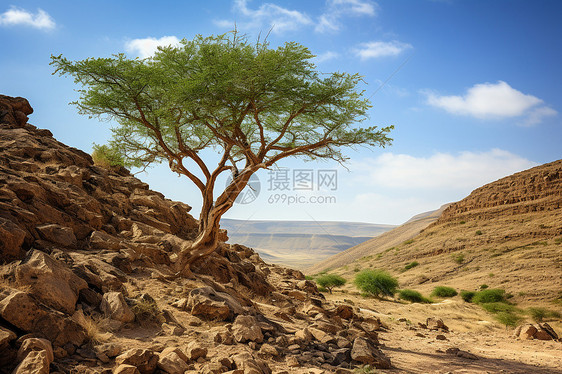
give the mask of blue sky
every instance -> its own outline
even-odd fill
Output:
[[[52,131],[58,140],[89,152],[93,142],[104,143],[108,138],[110,124],[78,115],[69,102],[77,98],[76,87],[71,79],[51,75],[50,54],[61,55],[74,60],[125,52],[131,57],[150,55],[158,44],[172,44],[183,38],[227,32],[236,24],[239,31],[253,38],[270,30],[269,41],[274,46],[290,40],[302,43],[318,56],[315,61],[320,72],[345,71],[364,75],[363,88],[373,104],[368,125],[395,125],[393,146],[385,149],[347,151],[351,159],[347,170],[329,163],[285,162],[281,165],[291,178],[300,169],[312,170],[316,183],[311,191],[296,190],[293,184],[286,190],[272,189],[270,184],[278,179],[279,174],[258,173],[262,190],[256,200],[248,204],[238,204],[226,215],[230,218],[250,219],[336,220],[399,224],[416,214],[465,197],[476,187],[521,170],[561,158],[562,120],[562,26],[560,22],[562,1],[405,1],[331,0],[305,1],[126,1],[51,1],[3,0],[0,4],[0,94],[27,97],[35,110],[29,122]],[[175,176],[162,165],[138,176],[169,197],[185,201],[198,210],[201,198],[187,179]],[[318,170],[337,170],[338,188],[318,188]]]

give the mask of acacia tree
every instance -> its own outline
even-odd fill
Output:
[[[199,220],[199,231],[191,246],[180,253],[176,268],[187,276],[191,276],[191,264],[198,259],[211,254],[219,245],[219,225],[221,217],[231,206],[254,172],[270,167],[283,158],[330,159],[341,163],[347,159],[341,148],[359,146],[385,146],[393,140],[387,136],[392,126],[380,129],[354,125],[365,120],[370,104],[357,87],[361,80],[360,75],[344,73],[320,74],[311,60],[314,56],[307,48],[295,42],[288,42],[274,50],[265,42],[252,43],[234,32],[217,36],[197,36],[192,40],[182,40],[178,47],[160,47],[153,57],[129,59],[122,53],[109,58],[91,58],[72,62],[61,55],[50,57],[56,73],[72,76],[81,87],[79,100],[74,103],[81,114],[113,120],[118,124],[113,129],[109,147],[121,153],[126,166],[145,167],[154,162],[167,162],[171,170],[189,178],[201,192],[203,202]],[[232,182],[215,197],[217,176],[226,172],[232,172]],[[212,149],[221,156],[214,169],[201,157],[204,149]]]

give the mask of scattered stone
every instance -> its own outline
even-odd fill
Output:
[[[447,340],[447,337],[445,335],[439,334],[437,335],[436,336],[436,340]]]
[[[262,345],[258,353],[266,356],[278,356],[279,354],[278,350],[273,346],[269,344],[266,343]]]
[[[526,340],[533,339],[535,334],[537,333],[537,328],[531,324],[530,324],[522,326],[520,331],[519,338],[522,339]]]
[[[195,361],[201,358],[205,359],[207,355],[208,351],[208,349],[202,346],[200,342],[196,341],[193,341],[188,344],[186,348],[187,358],[192,361]]]
[[[52,346],[50,341],[45,339],[37,338],[26,338],[22,343],[18,351],[17,356],[17,360],[20,361],[24,359],[30,352],[37,351],[45,351],[48,364],[54,361],[54,355]]]
[[[168,348],[160,353],[157,365],[158,368],[169,374],[183,374],[188,369],[187,358],[183,352],[177,348]]]
[[[441,318],[433,317],[429,317],[431,318],[427,318],[426,323],[427,328],[431,330],[439,330],[447,332],[449,330],[447,326],[446,326]]]

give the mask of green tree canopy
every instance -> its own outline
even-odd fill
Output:
[[[346,279],[338,275],[334,274],[325,274],[319,276],[315,279],[316,283],[322,287],[326,288],[331,294],[333,289],[333,288],[342,286],[346,283]]]
[[[397,279],[393,277],[385,271],[366,269],[357,274],[354,281],[356,287],[363,292],[377,297],[384,296],[393,296],[396,292],[399,285]]]
[[[329,74],[319,74],[311,60],[314,56],[307,48],[295,42],[288,42],[276,48],[270,48],[267,42],[252,43],[234,32],[217,36],[197,36],[192,40],[182,40],[180,46],[159,48],[154,57],[129,59],[123,53],[107,58],[90,58],[79,61],[71,61],[61,55],[51,57],[56,74],[72,76],[81,87],[79,100],[74,103],[82,114],[116,121],[109,147],[122,153],[124,165],[142,167],[155,162],[167,162],[171,170],[188,177],[201,191],[203,203],[200,219],[200,233],[190,249],[185,250],[178,265],[189,273],[190,263],[213,252],[218,244],[219,219],[231,206],[250,178],[257,170],[270,167],[283,158],[330,159],[343,163],[347,158],[342,151],[344,147],[388,145],[391,141],[388,134],[392,127],[364,127],[356,125],[366,120],[370,102],[357,87],[361,80],[360,75],[337,72]],[[233,178],[229,185],[215,197],[215,181],[222,172],[232,172]],[[214,167],[200,155],[204,149],[212,149],[220,155],[220,159]]]

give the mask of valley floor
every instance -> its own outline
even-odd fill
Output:
[[[335,293],[331,295],[325,294],[326,298],[337,303],[344,300],[352,302],[363,311],[379,317],[389,330],[378,335],[382,350],[391,360],[395,368],[391,370],[376,369],[373,373],[440,373],[464,373],[554,374],[562,372],[562,341],[519,340],[513,337],[513,329],[506,329],[494,322],[490,315],[475,305],[469,305],[461,301],[449,300],[434,304],[402,304],[397,302],[368,299],[349,293]],[[432,331],[419,327],[417,323],[424,323],[428,317],[440,317],[449,328],[449,332]],[[462,358],[445,352],[451,348],[457,348],[475,355],[477,359]],[[560,335],[561,322],[554,323],[549,322]],[[444,336],[446,340],[439,340],[438,335]]]

